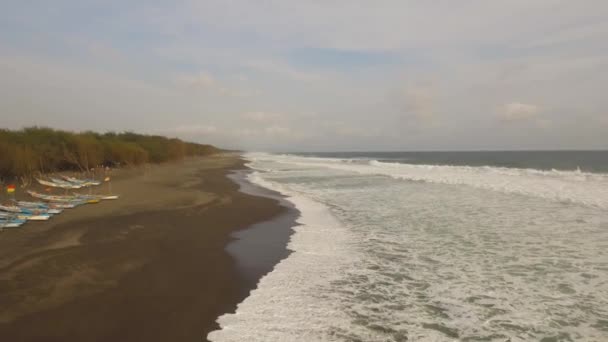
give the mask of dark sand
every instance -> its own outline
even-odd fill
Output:
[[[244,168],[238,156],[223,155],[121,172],[112,178],[113,191],[122,195],[121,199],[72,209],[44,223],[32,222],[22,227],[0,233],[0,341],[203,341],[209,332],[218,328],[215,319],[223,313],[232,312],[262,276],[287,254],[285,247],[295,215],[275,199],[255,196],[238,191],[239,185],[225,176],[231,171]],[[236,236],[241,240],[235,242],[232,233],[251,226],[255,235]],[[230,243],[230,254],[225,248]]]

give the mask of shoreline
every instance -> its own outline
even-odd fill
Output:
[[[113,190],[123,196],[119,200],[73,209],[45,223],[31,223],[14,231],[0,233],[0,339],[26,341],[100,341],[115,340],[178,341],[205,340],[208,333],[219,328],[216,319],[223,314],[235,312],[237,306],[257,285],[257,281],[288,254],[287,243],[292,230],[283,224],[295,224],[295,212],[281,205],[280,200],[239,191],[244,186],[228,175],[236,172],[244,175],[246,168],[239,155],[219,155],[135,170],[127,170],[114,177]],[[256,253],[255,243],[265,240],[274,247],[269,254]],[[256,231],[253,241],[248,231]],[[243,263],[255,259],[253,264]]]
[[[256,289],[260,279],[274,270],[275,266],[282,260],[288,257],[293,252],[287,248],[290,239],[294,232],[293,228],[297,225],[296,221],[300,215],[299,211],[279,193],[252,183],[246,178],[251,169],[234,170],[227,176],[239,185],[239,191],[252,196],[266,198],[277,201],[279,205],[285,208],[283,212],[268,220],[255,223],[245,229],[234,231],[231,235],[233,240],[227,244],[226,251],[234,258],[236,268],[247,284],[246,295],[243,300],[248,296],[251,291]]]

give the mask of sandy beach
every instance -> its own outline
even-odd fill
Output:
[[[0,341],[203,341],[208,332],[217,328],[215,320],[221,314],[234,311],[235,307],[255,285],[261,275],[271,270],[273,265],[284,256],[289,226],[277,234],[276,225],[268,232],[282,244],[258,263],[253,271],[246,272],[226,247],[234,239],[233,232],[273,219],[288,210],[275,199],[260,197],[239,191],[239,185],[226,174],[244,168],[242,160],[236,155],[218,155],[116,172],[112,179],[113,192],[121,195],[121,199],[69,210],[45,223],[30,223],[22,228],[0,232]]]

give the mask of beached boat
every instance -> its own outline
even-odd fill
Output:
[[[63,175],[60,177],[62,178],[66,181],[75,184],[80,184],[84,186],[94,186],[99,185],[103,182],[91,179],[79,179]]]
[[[39,210],[45,212],[49,214],[61,214],[63,211],[63,209],[57,208],[52,207],[51,205],[40,202],[38,202],[15,201],[15,202],[19,207],[24,208],[30,210]]]
[[[30,221],[45,221],[50,219],[51,217],[51,215],[47,214],[31,215],[27,214],[21,214],[17,215],[17,218],[24,219]]]
[[[119,198],[119,195],[105,195],[85,194],[80,194],[74,193],[74,196],[78,196],[77,197],[89,200],[93,199],[100,200],[115,200]]]
[[[20,220],[16,221],[12,220],[4,220],[0,219],[0,228],[14,228],[19,227],[25,223]]]
[[[17,222],[26,223],[24,222],[27,220],[18,218],[16,215],[6,215],[6,213],[0,213],[0,221],[7,222]]]
[[[1,205],[0,206],[0,211],[10,212],[14,213],[18,213],[22,212],[22,210],[21,208],[17,206]]]
[[[39,209],[47,210],[48,212],[49,213],[54,214],[58,214],[62,212],[66,207],[59,205],[60,206],[53,204],[55,203],[43,202],[39,202],[19,201],[15,201],[15,202],[18,206],[26,208]]]
[[[60,203],[65,203],[77,205],[83,204],[85,201],[81,198],[76,196],[64,195],[48,195],[39,193],[34,191],[29,190],[26,192],[32,196],[32,197],[40,199],[51,202]]]
[[[27,221],[24,219],[20,219],[16,217],[12,217],[11,216],[7,217],[0,217],[0,222],[5,223],[24,223]]]
[[[0,212],[4,211],[5,212],[22,214],[33,215],[49,215],[56,214],[61,212],[61,210],[57,209],[39,208],[35,208],[18,206],[14,206],[0,205]]]
[[[83,185],[80,185],[61,181],[57,183],[57,179],[53,180],[47,180],[36,178],[37,181],[42,185],[66,189],[79,189],[83,187]]]
[[[40,214],[20,213],[16,213],[0,212],[0,218],[11,219],[30,220],[41,221],[45,220],[49,220],[52,215],[48,214]]]

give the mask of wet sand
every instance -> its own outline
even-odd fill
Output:
[[[218,328],[215,319],[223,313],[232,312],[262,276],[287,254],[286,247],[295,215],[293,211],[279,204],[278,198],[261,197],[239,191],[239,185],[226,175],[245,167],[236,155],[219,155],[134,170],[123,170],[112,176],[112,191],[122,195],[119,200],[71,209],[45,223],[32,222],[22,227],[0,233],[0,341],[204,341],[208,332]],[[249,230],[238,231],[253,226],[248,236]]]

